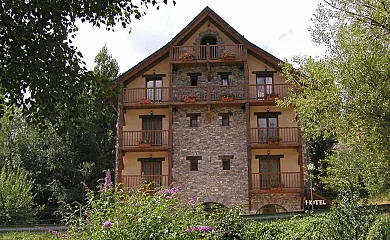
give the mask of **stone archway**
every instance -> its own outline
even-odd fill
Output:
[[[224,42],[222,38],[220,37],[218,32],[216,31],[206,30],[206,31],[199,33],[199,35],[197,39],[195,40],[193,44],[196,45],[201,45],[203,39],[207,37],[213,37],[216,41],[216,45],[220,45],[225,43]]]

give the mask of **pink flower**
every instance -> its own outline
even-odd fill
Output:
[[[99,191],[103,192],[108,191],[110,190],[111,182],[111,177],[110,170],[107,170],[106,173],[105,182],[103,188]]]
[[[103,227],[107,229],[111,227],[112,225],[112,224],[109,220],[105,222],[104,221]]]

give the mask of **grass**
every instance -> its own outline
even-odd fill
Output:
[[[0,233],[0,239],[3,240],[27,240],[43,240],[58,239],[62,239],[59,237],[57,237],[48,233],[42,232],[11,232],[7,233]]]

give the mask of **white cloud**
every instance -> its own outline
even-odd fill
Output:
[[[311,42],[310,35],[308,29],[311,24],[310,20],[314,13],[318,0],[278,0],[268,1],[260,0],[256,1],[244,0],[239,1],[221,0],[199,0],[195,1],[183,0],[177,0],[177,5],[173,8],[172,3],[162,6],[160,10],[150,9],[146,10],[147,15],[139,20],[135,20],[132,24],[132,30],[130,34],[128,30],[120,27],[115,28],[115,32],[110,32],[102,28],[93,27],[89,24],[78,24],[80,30],[74,43],[82,53],[88,69],[93,69],[94,63],[94,58],[105,43],[109,51],[119,63],[122,72],[126,71],[164,45],[168,42],[180,31],[201,11],[207,6],[212,9],[247,39],[280,59],[290,59],[295,55],[301,54],[315,56],[321,54],[321,49]]]

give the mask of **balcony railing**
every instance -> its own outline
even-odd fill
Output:
[[[169,100],[169,87],[163,87],[159,88],[130,88],[124,89],[124,94],[123,99],[124,103],[139,103],[141,99],[150,99],[151,103],[155,103],[168,102]]]
[[[270,100],[272,101],[276,97],[280,99],[284,98],[289,95],[288,94],[288,90],[289,84],[264,84],[260,85],[249,85],[249,98],[252,100],[258,100],[265,101]]]
[[[251,128],[251,143],[256,144],[269,144],[271,141],[271,144],[288,143],[294,143],[298,144],[299,142],[299,128],[297,127],[279,127],[277,128]]]
[[[146,140],[150,145],[152,147],[168,146],[168,130],[144,130],[140,131],[124,131],[123,134],[123,146],[125,147],[142,147],[142,145],[140,146],[139,141]]]
[[[301,185],[300,172],[268,172],[264,173],[252,173],[252,189],[255,190],[269,190],[276,189],[280,190],[284,189],[301,188],[302,186]]]
[[[206,45],[184,46],[175,46],[170,49],[170,59],[174,61],[179,60],[189,61],[190,60],[210,60],[227,59],[232,60],[237,59],[241,59],[246,57],[246,48],[241,44],[232,44],[228,45]],[[227,57],[231,56],[232,58]]]
[[[150,103],[154,103],[156,104],[160,103],[177,102],[183,102],[185,96],[192,95],[196,96],[196,101],[204,102],[207,101],[221,101],[221,95],[230,95],[234,97],[234,100],[246,100],[245,85],[218,85],[216,86],[182,86],[172,87],[172,97],[170,100],[169,93],[169,87],[155,88],[142,88],[124,89],[124,103],[128,103],[133,104],[140,103],[141,99],[150,99]]]
[[[124,189],[128,189],[137,187],[143,185],[143,184],[148,185],[149,188],[152,188],[165,187],[169,185],[168,180],[168,175],[123,175],[122,178],[122,188]]]

